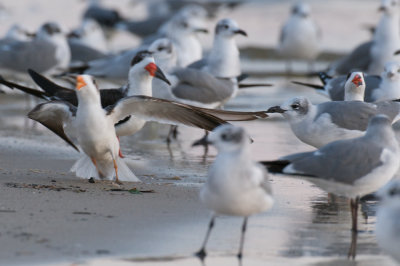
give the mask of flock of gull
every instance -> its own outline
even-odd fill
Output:
[[[396,122],[400,111],[400,63],[395,59],[400,50],[400,0],[382,0],[379,9],[382,13],[378,24],[374,27],[372,40],[361,44],[343,58],[331,63],[327,69],[318,73],[322,85],[293,81],[298,85],[310,87],[326,94],[332,100],[315,105],[307,97],[298,96],[265,111],[244,112],[221,109],[225,103],[235,97],[241,87],[268,86],[272,84],[251,84],[242,82],[249,76],[241,72],[240,54],[236,42],[237,36],[248,37],[234,20],[227,18],[219,20],[215,26],[213,45],[205,57],[198,36],[207,32],[207,23],[219,8],[202,5],[186,5],[172,13],[150,16],[148,20],[138,21],[123,19],[117,11],[106,8],[95,2],[91,3],[85,13],[80,27],[66,35],[56,22],[46,22],[33,35],[15,24],[0,42],[0,84],[39,98],[43,101],[28,113],[29,118],[42,124],[82,154],[71,169],[77,177],[114,180],[116,186],[123,181],[141,182],[125,163],[120,148],[120,137],[132,135],[141,130],[148,120],[172,125],[167,139],[168,143],[176,137],[178,124],[205,129],[205,136],[192,145],[214,145],[219,153],[210,167],[207,180],[200,192],[200,199],[213,213],[202,248],[195,254],[204,260],[206,254],[205,247],[218,214],[244,217],[238,256],[241,260],[248,216],[271,209],[274,201],[268,175],[273,174],[291,175],[306,179],[329,193],[349,198],[352,220],[352,237],[348,257],[354,259],[356,255],[357,221],[360,197],[374,193],[381,201],[377,214],[376,235],[381,248],[400,263],[400,182],[397,178],[400,161],[400,122]],[[283,116],[298,139],[316,148],[315,151],[288,155],[273,161],[255,162],[251,160],[251,138],[242,127],[234,126],[230,122],[256,120],[277,114]],[[292,60],[304,60],[311,64],[319,54],[320,31],[312,19],[310,7],[302,2],[293,5],[290,17],[282,28],[278,51],[287,62],[287,68],[290,73]],[[124,30],[143,38],[140,46],[112,54],[108,53],[106,38],[112,29]],[[99,88],[95,79],[119,84],[120,88]]]

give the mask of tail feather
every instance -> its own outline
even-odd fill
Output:
[[[275,85],[268,83],[257,83],[251,84],[241,83],[237,86],[239,86],[239,89],[243,89],[257,87],[270,87]]]
[[[28,72],[31,77],[37,85],[41,87],[47,94],[51,96],[55,96],[57,93],[64,92],[69,93],[71,90],[67,88],[60,86],[47,78],[31,69],[28,69]]]
[[[70,171],[75,173],[77,177],[87,179],[92,177],[96,179],[100,179],[113,180],[115,179],[115,171],[112,162],[106,165],[100,163],[98,164],[99,170],[101,173],[101,177],[99,174],[95,166],[87,155],[83,154],[75,163],[72,167]],[[121,181],[138,182],[142,182],[130,169],[126,164],[122,158],[117,158],[116,161],[117,162],[119,179]]]
[[[34,89],[17,84],[6,80],[1,76],[0,77],[0,84],[4,85],[12,89],[17,89],[22,91],[28,94],[47,100],[47,96],[45,92]]]
[[[324,86],[314,84],[301,82],[297,81],[292,81],[293,85],[294,84],[300,85],[313,88],[319,90],[324,90]]]
[[[283,169],[292,162],[285,160],[277,160],[275,161],[267,161],[259,162],[264,165],[270,173],[283,173]]]

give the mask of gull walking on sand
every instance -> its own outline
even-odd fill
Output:
[[[239,216],[244,217],[242,228],[239,251],[237,255],[241,261],[248,216],[265,211],[272,207],[274,201],[272,197],[272,192],[271,187],[268,181],[268,176],[263,166],[251,160],[250,151],[250,139],[244,129],[230,125],[225,125],[217,127],[208,137],[207,141],[218,149],[218,154],[214,162],[210,167],[207,180],[200,193],[200,198],[207,208],[213,211],[213,213],[201,250],[195,254],[202,260],[206,257],[206,253],[205,248],[217,215],[222,215]]]

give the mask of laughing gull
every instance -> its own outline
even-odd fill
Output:
[[[73,30],[69,35],[73,37],[75,36],[79,38],[72,38],[72,40],[81,43],[81,44],[92,48],[98,51],[105,53],[109,52],[107,41],[105,37],[104,33],[101,27],[95,20],[89,19],[84,19],[79,27]]]
[[[378,195],[381,199],[380,206],[378,207],[377,214],[376,228],[375,230],[376,238],[380,248],[386,253],[393,257],[396,261],[400,263],[400,252],[399,254],[400,239],[400,180],[393,180],[386,185],[378,191]]]
[[[152,15],[154,13],[154,9],[150,11],[150,17],[144,20],[134,20],[128,21],[126,20],[118,23],[117,28],[128,31],[140,37],[145,37],[152,36],[149,38],[154,38],[153,34],[156,32],[156,35],[164,35],[166,32],[167,25],[177,16],[183,15],[188,16],[195,20],[200,24],[204,24],[208,19],[208,12],[201,6],[197,4],[190,4],[183,7],[177,12],[170,13],[166,14]],[[157,7],[161,3],[157,2]]]
[[[397,89],[400,85],[400,63],[396,62],[386,62],[384,69],[380,76],[370,75],[365,76],[366,87],[365,92],[364,101],[369,102],[374,102],[387,100],[400,99],[400,90]],[[313,88],[319,90],[323,90],[333,101],[339,101],[344,99],[344,86],[346,79],[345,75],[334,77],[330,77],[325,72],[318,73],[324,86],[295,81],[293,83]]]
[[[168,31],[167,37],[171,39],[176,47],[177,57],[177,66],[185,66],[201,58],[202,54],[202,47],[196,33],[201,32],[206,32],[206,29],[194,26],[190,19],[184,16],[180,16],[175,18]],[[107,57],[107,58],[95,60],[78,67],[70,69],[73,72],[83,73],[120,83],[123,83],[129,70],[129,65],[130,59],[139,51],[147,45],[137,48],[128,50],[116,55]]]
[[[188,66],[190,68],[195,68],[207,71],[217,77],[225,78],[232,77],[237,77],[241,75],[240,53],[234,37],[239,34],[247,37],[247,33],[243,30],[239,28],[238,24],[234,20],[226,18],[219,21],[215,28],[215,34],[212,48],[207,57],[193,63]]]
[[[318,27],[312,19],[310,15],[311,11],[309,5],[298,1],[292,8],[291,15],[282,28],[280,38],[278,50],[282,57],[288,60],[287,70],[290,71],[291,67],[290,62],[293,60],[305,60],[312,63],[318,55],[319,52],[320,34]]]
[[[399,162],[400,150],[391,127],[391,120],[384,115],[377,115],[371,119],[366,132],[362,137],[352,139],[336,141],[322,147],[318,151],[299,153],[284,157],[277,161],[268,162],[264,162],[270,172],[299,176],[315,184],[327,192],[346,197],[351,198],[352,230],[356,235],[357,231],[357,217],[358,203],[360,197],[376,191],[390,181],[393,176],[399,167]],[[348,256],[354,258],[356,254],[356,247],[353,240]]]
[[[380,102],[373,104],[360,101],[338,101],[326,102],[315,105],[310,102],[306,97],[297,97],[287,101],[280,106],[271,107],[266,113],[281,113],[289,123],[292,130],[298,139],[307,144],[319,148],[333,141],[344,139],[349,139],[362,136],[367,128],[369,119],[378,114],[384,114],[388,116],[391,122],[396,119],[400,111],[400,104],[396,102]]]
[[[91,76],[87,75],[79,75],[77,79],[76,91],[79,103],[77,107],[65,101],[53,101],[40,104],[29,113],[28,117],[42,124],[59,136],[74,148],[79,150],[64,132],[64,125],[74,130],[77,137],[78,143],[85,154],[74,165],[71,170],[75,172],[78,177],[87,178],[93,177],[112,180],[115,175],[115,180],[136,181],[140,181],[129,169],[119,157],[119,144],[114,125],[129,116],[134,116],[140,119],[176,124],[181,124],[211,130],[226,122],[216,117],[203,112],[190,106],[145,96],[131,96],[123,98],[114,104],[105,109],[101,107],[100,93]]]
[[[117,10],[116,9],[112,9],[105,7],[102,6],[99,0],[90,0],[87,8],[84,12],[83,15],[83,19],[91,19],[97,21],[104,29],[109,30],[115,26],[118,23],[124,20]]]
[[[211,133],[207,139],[208,142],[216,147],[218,151],[218,155],[209,170],[207,180],[200,192],[200,199],[207,208],[213,211],[213,215],[209,224],[207,233],[200,251],[195,254],[202,260],[206,257],[205,248],[217,215],[239,216],[244,217],[241,236],[239,251],[237,255],[240,261],[242,257],[243,246],[248,217],[254,214],[266,211],[271,208],[274,202],[272,195],[271,185],[268,180],[268,176],[263,166],[251,160],[250,139],[248,135],[243,128],[237,127],[230,125],[222,125],[217,128]]]
[[[66,39],[59,26],[55,23],[46,23],[40,27],[35,38],[30,41],[16,41],[0,46],[0,69],[2,69],[2,74],[7,73],[15,74],[15,72],[25,74],[28,68],[33,68],[42,73],[52,73],[60,69],[65,69],[68,65],[70,61],[70,50]]]
[[[371,58],[370,52],[373,45],[373,41],[369,41],[359,45],[354,49],[347,55],[334,62],[329,65],[327,72],[328,74],[333,76],[340,75],[345,75],[352,71],[361,71],[365,72],[367,71],[372,59]]]
[[[339,75],[346,74],[351,71],[363,71],[369,74],[378,75],[383,71],[386,62],[395,60],[395,52],[400,49],[399,8],[399,0],[382,0],[379,10],[382,11],[382,15],[374,33],[373,40],[360,45],[352,52],[347,56],[339,60],[331,65],[328,72],[331,75]]]
[[[400,4],[399,0],[382,0],[380,9],[383,13],[381,18],[375,31],[373,39],[373,44],[370,51],[371,55],[371,64],[369,65],[367,73],[372,74],[379,75],[383,71],[385,63],[391,61],[395,60],[395,53],[400,47],[400,36],[399,34],[400,30],[399,26],[400,14]]]
[[[32,38],[31,34],[19,24],[12,24],[6,33],[3,39],[0,39],[0,46],[6,43],[6,42],[19,41],[30,41]]]

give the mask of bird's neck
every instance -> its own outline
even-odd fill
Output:
[[[127,94],[128,96],[139,95],[152,96],[152,79],[154,78],[149,75],[145,75],[136,73],[130,73],[129,76],[128,84],[127,89]]]
[[[241,74],[240,59],[240,54],[235,40],[233,37],[231,38],[220,37],[216,36],[214,40],[213,46],[211,51],[208,57],[208,69],[211,74],[217,77],[227,78],[236,77]]]
[[[347,101],[364,101],[364,91],[360,89],[358,90],[360,91],[345,91],[344,100]]]
[[[379,22],[374,35],[374,40],[377,41],[381,40],[382,41],[386,41],[387,38],[395,38],[399,39],[399,24],[400,18],[399,20],[399,15],[397,12],[393,14],[383,14]]]
[[[397,143],[394,131],[391,127],[388,127],[379,125],[375,125],[373,126],[369,126],[366,132],[365,137],[379,144],[380,145],[386,145],[384,146],[389,147],[392,149],[398,150],[398,145],[394,145],[397,147],[392,147],[391,143]]]

